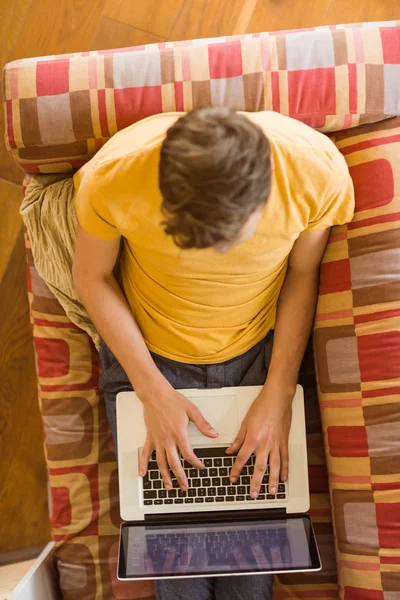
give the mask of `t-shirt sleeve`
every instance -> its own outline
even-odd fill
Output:
[[[80,224],[87,232],[96,237],[105,240],[111,240],[120,237],[115,219],[112,214],[111,205],[111,200],[103,191],[96,172],[96,167],[89,162],[80,169],[74,176],[74,183],[76,192],[75,197],[75,208],[78,220]]]
[[[315,196],[310,215],[309,224],[304,231],[316,231],[325,229],[335,225],[341,225],[350,222],[354,215],[354,189],[353,184],[345,159],[339,152],[331,154],[328,159],[324,161],[324,166],[318,174],[319,184],[315,189]]]

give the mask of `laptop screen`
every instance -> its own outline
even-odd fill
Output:
[[[186,577],[244,573],[299,571],[318,570],[320,565],[310,521],[306,516],[258,521],[239,521],[232,523],[213,523],[164,525],[124,524],[122,528],[119,567],[118,575],[120,579],[148,579],[186,576]]]

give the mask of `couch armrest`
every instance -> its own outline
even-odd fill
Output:
[[[183,111],[206,105],[228,105],[235,109],[248,111],[273,110],[294,117],[326,132],[350,127],[367,122],[382,120],[388,114],[397,114],[400,109],[400,91],[395,81],[399,76],[398,51],[400,43],[400,21],[343,25],[287,32],[261,33],[213,39],[163,43],[115,50],[87,52],[19,60],[6,65],[3,74],[3,94],[5,106],[6,143],[11,155],[22,168],[29,172],[70,172],[80,167],[117,131],[140,119],[160,112]]]

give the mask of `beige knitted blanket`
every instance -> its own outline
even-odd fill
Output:
[[[30,239],[34,263],[37,271],[46,283],[63,308],[66,314],[73,323],[87,332],[99,350],[101,339],[85,308],[79,299],[73,283],[72,272],[72,267],[75,245],[77,220],[74,205],[75,192],[72,178],[65,175],[33,175],[30,179],[20,211]]]

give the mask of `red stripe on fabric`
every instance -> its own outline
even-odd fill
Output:
[[[373,390],[366,390],[362,391],[362,396],[365,398],[381,397],[382,396],[395,395],[400,394],[400,387],[394,387],[390,388],[386,388]]]
[[[44,319],[36,318],[34,318],[34,324],[38,326],[50,327],[61,328],[78,330],[78,331],[82,329],[72,323],[66,323],[49,321]]]
[[[7,134],[9,143],[11,147],[12,148],[16,150],[17,146],[15,142],[13,126],[12,117],[13,108],[12,107],[12,101],[10,100],[6,100],[7,125]]]
[[[355,407],[362,406],[362,398],[354,398],[356,399],[338,400],[320,400],[320,406],[325,409],[326,408],[334,408]]]
[[[353,221],[348,224],[348,229],[351,230],[359,229],[360,228],[370,226],[381,223],[389,222],[393,222],[399,220],[400,220],[400,212],[396,212],[398,213],[393,213],[385,215],[381,215],[367,219],[362,220],[358,221]]]
[[[352,309],[344,309],[346,310],[341,310],[328,313],[321,314],[316,316],[316,321],[322,321],[336,319],[344,318],[348,318],[353,316],[353,312]]]
[[[346,114],[344,120],[343,125],[343,129],[347,129],[351,127],[352,123],[352,118],[350,114]]]
[[[330,479],[331,482],[339,483],[356,484],[362,484],[371,485],[371,477],[369,476],[345,476],[331,475],[329,479]]]
[[[356,64],[349,64],[348,67],[349,92],[349,110],[351,114],[357,113],[357,75]]]
[[[175,101],[176,111],[183,111],[184,109],[183,96],[183,82],[174,82],[175,97]]]
[[[347,233],[346,231],[331,235],[329,239],[329,243],[334,243],[342,241],[347,238]]]
[[[108,127],[107,115],[105,89],[99,89],[98,92],[99,119],[100,120],[101,132],[103,137],[109,137],[110,135]]]
[[[380,138],[372,139],[357,143],[340,149],[341,153],[344,155],[370,148],[372,147],[384,145],[392,143],[400,142],[400,134],[394,135]]]
[[[377,491],[384,491],[399,490],[400,488],[400,482],[383,482],[379,483],[373,482],[372,485],[372,490]]]
[[[275,71],[271,73],[271,77],[272,99],[272,109],[275,111],[279,112],[280,106],[280,101],[279,78],[279,73]]]
[[[400,557],[389,557],[381,556],[380,559],[380,563],[383,564],[400,564]]]
[[[363,315],[359,315],[354,317],[354,321],[357,325],[357,323],[361,323],[380,320],[397,316],[400,316],[400,309],[396,310],[393,310],[371,313]]]

